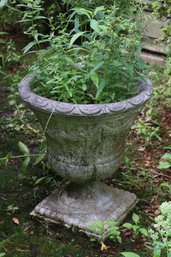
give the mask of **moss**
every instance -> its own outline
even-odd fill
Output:
[[[77,257],[85,257],[84,253],[77,249],[76,249],[72,246],[67,245],[56,241],[55,239],[47,238],[48,237],[42,235],[41,237],[31,236],[25,235],[21,232],[22,233],[17,233],[0,242],[0,251],[5,252],[7,257],[25,257],[29,256],[44,257],[60,257],[65,255]]]

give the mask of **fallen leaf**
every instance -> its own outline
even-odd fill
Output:
[[[20,224],[19,220],[15,217],[12,218],[13,223],[14,223],[18,225]]]
[[[107,251],[107,247],[102,241],[101,244],[101,251]]]
[[[154,213],[155,216],[158,216],[160,213],[159,209],[158,211],[157,209]]]
[[[139,146],[138,151],[142,152],[145,151],[145,147],[140,147]]]

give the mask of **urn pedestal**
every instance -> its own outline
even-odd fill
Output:
[[[33,78],[30,74],[22,80],[19,86],[20,97],[29,105],[40,122],[45,132],[47,141],[48,161],[52,168],[62,177],[70,182],[61,190],[55,191],[35,207],[31,214],[56,223],[62,222],[67,226],[76,226],[88,232],[89,226],[97,220],[105,221],[110,220],[121,222],[127,214],[134,206],[137,202],[137,198],[134,194],[115,188],[109,187],[100,181],[111,176],[115,173],[123,162],[126,136],[132,124],[145,104],[150,98],[152,94],[152,87],[150,81],[145,80],[138,84],[139,94],[134,97],[124,101],[110,104],[97,104],[87,105],[71,104],[53,101],[37,95],[31,91],[30,84]]]

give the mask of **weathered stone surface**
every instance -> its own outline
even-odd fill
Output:
[[[160,20],[157,20],[152,13],[153,12],[144,12],[144,14],[143,23],[142,23],[145,28],[145,35],[150,37],[156,39],[162,38],[164,34],[163,33],[161,29],[163,27],[167,26],[167,24],[169,20],[164,18]]]
[[[61,222],[68,226],[76,226],[88,232],[89,232],[89,228],[97,219],[103,222],[107,220],[114,220],[120,223],[125,217],[131,209],[136,205],[137,199],[135,195],[126,191],[120,189],[114,188],[107,186],[103,183],[99,182],[92,185],[88,185],[84,187],[72,184],[70,184],[61,192],[55,191],[49,196],[40,203],[39,203],[31,214],[34,216],[45,217],[48,221],[52,222],[57,223]]]
[[[110,104],[95,104],[88,105],[72,104],[53,101],[37,95],[33,93],[29,85],[33,77],[28,75],[20,83],[19,90],[21,98],[28,104],[35,114],[40,122],[45,132],[47,141],[48,157],[49,163],[52,167],[59,175],[67,180],[72,181],[71,186],[66,188],[61,194],[54,193],[37,206],[33,213],[55,222],[61,221],[67,225],[75,225],[88,230],[89,219],[93,223],[98,218],[103,220],[114,219],[120,221],[134,205],[136,201],[135,195],[115,189],[111,189],[103,184],[94,182],[111,176],[119,169],[124,157],[125,141],[128,131],[139,113],[152,94],[152,87],[150,81],[144,80],[138,85],[139,89],[139,94],[134,97],[124,101]]]
[[[147,63],[151,64],[155,64],[161,66],[165,66],[166,64],[165,57],[163,57],[159,55],[152,53],[146,52],[142,52],[141,56],[143,60]]]
[[[56,102],[39,96],[33,93],[29,87],[30,77],[26,77],[20,84],[20,94],[24,101],[30,105],[45,131],[45,133],[47,140],[48,158],[49,162],[53,168],[59,175],[68,180],[75,181],[99,180],[110,176],[118,169],[122,162],[124,154],[125,144],[125,140],[127,133],[138,113],[142,108],[145,103],[150,97],[152,93],[150,81],[146,81],[139,85],[142,91],[136,96],[125,101],[111,104],[79,105]]]
[[[148,53],[142,54],[144,62],[145,61],[151,64],[161,65],[163,66],[165,62],[164,60],[167,53],[167,47],[166,42],[159,41],[162,37],[163,39],[164,34],[162,30],[162,28],[166,27],[167,25],[170,21],[170,17],[160,19],[156,19],[153,14],[152,9],[152,5],[151,7],[152,1],[150,0],[141,0],[141,2],[143,2],[147,3],[146,7],[146,11],[144,11],[143,19],[142,20],[142,24],[144,28],[144,38],[142,46],[143,51],[150,52]]]
[[[165,44],[162,42],[158,42],[158,41],[154,39],[149,37],[150,38],[145,38],[143,41],[142,46],[143,50],[148,50],[150,53],[155,55],[156,54],[160,54],[162,56],[163,54],[163,59],[166,52],[166,44]]]

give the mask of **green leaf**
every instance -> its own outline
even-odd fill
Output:
[[[2,257],[6,255],[6,253],[0,253],[0,257]]]
[[[104,222],[100,220],[96,220],[95,224],[98,228],[103,229],[104,225]]]
[[[95,98],[97,99],[105,87],[106,83],[105,80],[101,80],[100,83],[100,84],[97,90]]]
[[[99,69],[104,63],[104,61],[100,61],[102,62],[97,63],[94,67],[92,71],[95,71]]]
[[[95,19],[92,19],[90,23],[90,27],[95,31],[99,33],[100,31],[98,23]]]
[[[132,219],[135,223],[136,224],[140,223],[139,222],[139,216],[137,214],[133,213],[132,218]]]
[[[105,223],[111,227],[115,227],[115,229],[116,229],[120,228],[118,227],[118,223],[115,221],[110,220]]]
[[[87,32],[79,32],[75,34],[74,34],[71,39],[69,45],[70,48],[76,40],[81,36]]]
[[[39,19],[37,20],[43,19],[47,19],[47,17],[43,16],[37,16],[36,15],[35,20]]]
[[[76,17],[74,21],[74,30],[75,32],[79,32],[79,28],[80,24],[79,17]]]
[[[139,257],[141,256],[137,254],[132,252],[121,252],[122,255],[126,257]]]
[[[46,179],[46,177],[42,177],[38,179],[37,179],[35,183],[35,185],[38,185],[39,184]]]
[[[164,182],[160,184],[160,187],[163,187],[170,188],[170,184],[168,182]]]
[[[91,224],[88,228],[89,230],[93,232],[97,231],[97,227],[94,223],[92,226]]]
[[[25,172],[30,162],[30,157],[28,157],[22,162],[21,171],[21,172]]]
[[[24,54],[28,52],[33,46],[37,44],[37,42],[35,41],[33,41],[28,44],[23,48],[23,52]]]
[[[105,9],[105,7],[103,6],[99,6],[98,8],[97,6],[94,12],[94,16],[95,15],[100,11],[104,11]]]
[[[87,90],[87,86],[88,85],[84,84],[82,86],[83,91],[86,91]]]
[[[91,72],[90,75],[90,77],[95,86],[98,88],[99,84],[99,78],[97,73],[95,72]]]
[[[0,8],[2,8],[7,4],[7,0],[0,0]]]
[[[119,236],[117,236],[117,239],[120,244],[122,243],[122,238]]]
[[[38,157],[38,159],[37,157],[34,163],[36,165],[39,163],[45,158],[46,154],[47,153],[41,153]]]
[[[24,143],[20,142],[19,141],[18,146],[21,152],[27,155],[30,153],[29,149]]]
[[[148,232],[147,229],[143,228],[140,228],[141,235],[142,233],[144,236],[148,236]]]
[[[124,222],[123,227],[130,229],[132,228],[132,224],[130,223],[125,223]]]
[[[91,18],[89,13],[91,13],[91,11],[87,11],[86,9],[82,8],[76,8],[78,7],[72,9],[76,11],[75,12],[79,15],[84,15],[88,17],[90,19]]]
[[[157,168],[163,170],[167,169],[171,167],[171,164],[168,162],[160,162]]]
[[[162,158],[162,159],[167,161],[170,162],[171,162],[171,154],[169,153],[167,153],[163,155]]]
[[[2,31],[0,31],[0,35],[7,35],[9,33]]]
[[[96,220],[95,223],[91,224],[88,228],[90,228],[88,229],[94,232],[97,232],[102,233],[102,232],[104,228],[104,223],[102,221],[98,220]]]

